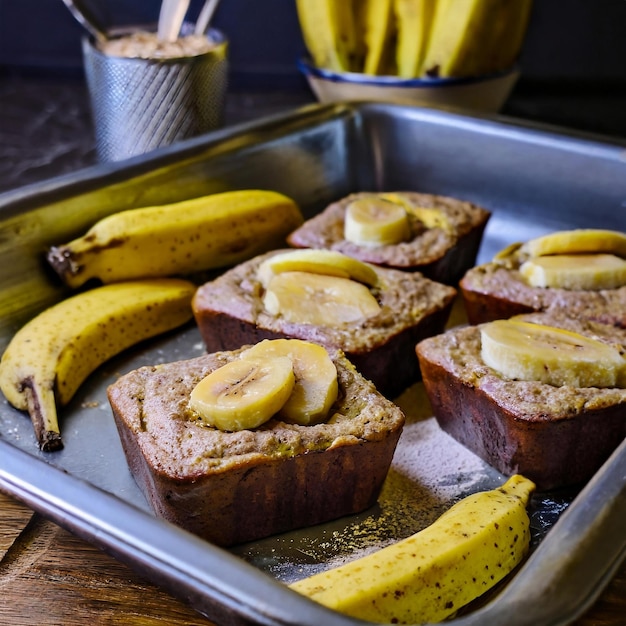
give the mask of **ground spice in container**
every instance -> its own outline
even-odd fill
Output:
[[[162,59],[197,56],[208,52],[217,45],[204,35],[189,35],[180,37],[173,42],[161,41],[155,32],[138,31],[127,35],[110,39],[98,44],[98,48],[106,55],[127,58]]]

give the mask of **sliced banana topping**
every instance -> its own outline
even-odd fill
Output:
[[[557,254],[604,253],[614,254],[618,256],[626,258],[626,234],[618,231],[599,229],[577,229],[565,231],[558,231],[528,241],[522,247],[522,251],[533,257]]]
[[[328,352],[320,345],[297,339],[264,340],[242,352],[238,358],[215,370],[199,382],[190,394],[190,408],[209,425],[224,431],[236,431],[256,428],[274,416],[287,421],[303,425],[311,425],[325,420],[338,396],[337,370]]]
[[[434,207],[428,207],[418,206],[412,203],[408,198],[396,193],[385,193],[380,195],[380,197],[389,201],[400,205],[404,207],[408,214],[415,216],[427,229],[435,228],[439,228],[447,232],[452,232],[452,226],[446,214],[441,209]]]
[[[438,228],[448,232],[452,230],[450,223],[446,215],[439,209],[432,207],[422,207],[417,206],[412,207],[411,211],[424,225],[427,229]]]
[[[613,289],[626,285],[626,261],[617,256],[610,254],[560,254],[549,256],[541,256],[532,258],[520,265],[520,272],[531,286],[542,287],[561,288],[571,290],[590,290]]]
[[[279,417],[286,421],[304,425],[310,425],[326,420],[331,407],[338,396],[338,384],[336,367],[326,349],[319,345],[298,339],[264,340],[241,354],[242,358],[260,358],[270,359],[279,356],[288,356],[292,361],[295,378],[295,384],[291,394],[278,413]]]
[[[610,387],[621,386],[626,380],[626,361],[615,347],[583,335],[554,327],[513,319],[495,321],[481,326],[481,355],[484,363],[507,378],[528,381],[537,381],[556,386],[593,387]]]
[[[372,246],[393,245],[409,239],[411,235],[410,224],[405,207],[376,196],[361,198],[350,203],[346,209],[344,221],[344,238],[348,241],[365,246]]]
[[[366,286],[347,278],[297,271],[279,273],[272,278],[267,286],[263,301],[265,309],[274,316],[281,316],[289,322],[335,327],[358,322],[378,314],[381,310],[378,302]]]
[[[369,264],[336,251],[319,249],[297,249],[275,255],[261,263],[257,271],[257,276],[262,285],[266,287],[274,276],[281,273],[294,271],[340,277],[357,281],[375,287],[378,283],[378,275],[373,267]]]
[[[192,391],[190,397],[190,407],[209,425],[225,431],[236,431],[255,428],[264,423],[279,411],[288,399],[295,385],[295,377],[291,359],[285,355],[269,359],[241,358],[230,362],[214,371],[199,382]]]
[[[497,262],[504,261],[508,261],[518,253],[523,244],[520,242],[515,242],[508,245],[496,253],[493,258],[493,261]]]

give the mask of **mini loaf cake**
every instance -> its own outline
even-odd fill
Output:
[[[332,249],[373,264],[408,271],[419,271],[429,278],[444,283],[454,285],[475,262],[484,231],[491,212],[474,204],[449,197],[412,192],[367,193],[363,192],[350,195],[330,205],[318,215],[308,220],[288,236],[288,244],[294,247],[305,248]]]
[[[593,321],[568,318],[562,312],[527,314],[474,326],[458,328],[420,342],[417,347],[425,387],[438,423],[447,432],[505,475],[520,473],[534,481],[541,491],[581,483],[589,479],[626,436],[626,370],[623,355],[626,344],[626,331]]]
[[[181,362],[141,368],[125,375],[107,389],[122,444],[133,476],[151,504],[156,514],[218,545],[227,546],[318,523],[365,510],[375,503],[391,462],[405,419],[401,410],[377,392],[373,385],[364,379],[340,351],[323,351],[335,374],[335,384],[321,401],[332,402],[326,416],[314,418],[309,424],[296,423],[281,409],[255,428],[244,428],[240,422],[233,432],[210,425],[211,412],[199,414],[208,392],[198,383],[209,380],[209,375],[220,376],[222,382],[212,389],[215,413],[230,399],[241,397],[241,380],[233,381],[220,373],[244,360],[248,346],[236,351],[216,353]],[[273,384],[258,376],[248,378],[246,384]],[[309,375],[301,371],[295,375],[296,386]],[[315,359],[307,366],[313,374],[320,369]],[[199,389],[204,395],[201,402],[190,400]],[[258,359],[258,343],[254,354],[246,358]],[[234,392],[225,398],[228,387]]]
[[[235,349],[244,344],[282,337],[299,338],[342,350],[362,375],[373,382],[379,391],[388,397],[394,397],[419,379],[419,369],[414,347],[419,340],[441,332],[445,327],[456,293],[454,288],[429,280],[417,272],[411,273],[369,265],[334,251],[322,250],[280,250],[262,255],[239,265],[198,289],[192,302],[195,318],[208,352]]]
[[[582,317],[626,328],[626,235],[620,232],[590,229],[581,229],[570,231],[561,231],[531,240],[523,244],[515,244],[500,252],[492,261],[469,270],[459,283],[469,323],[476,324],[528,312],[566,310],[571,317]]]

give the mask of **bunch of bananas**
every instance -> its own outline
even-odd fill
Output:
[[[316,66],[337,72],[354,72],[372,75],[391,75],[407,79],[423,77],[457,77],[476,76],[504,70],[512,65],[518,57],[528,24],[533,0],[296,0],[297,11],[305,44]]]

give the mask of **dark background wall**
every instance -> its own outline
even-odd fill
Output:
[[[535,0],[531,21],[521,60],[524,80],[567,84],[572,82],[618,86],[626,86],[626,0]],[[213,23],[228,35],[231,41],[232,87],[280,87],[301,86],[302,82],[295,68],[295,61],[304,51],[293,0],[222,0]],[[80,40],[83,32],[61,0],[0,0],[0,73],[81,73]],[[156,22],[161,0],[84,0],[106,26]],[[192,0],[190,14],[194,18],[202,4],[202,0]]]

